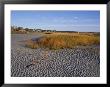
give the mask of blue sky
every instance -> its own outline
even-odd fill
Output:
[[[89,32],[99,32],[100,30],[100,11],[74,11],[70,10],[64,11],[38,11],[34,10],[28,11],[30,10],[26,11],[22,11],[18,10],[20,11],[11,11],[11,25],[24,27],[24,28],[28,27],[26,28],[32,28],[36,29],[38,28],[45,29],[49,29],[53,30],[54,29],[58,31],[72,31]]]

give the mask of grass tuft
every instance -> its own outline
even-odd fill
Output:
[[[76,46],[84,46],[95,45],[99,45],[100,43],[100,37],[95,35],[74,35],[76,36],[68,34],[63,34],[65,35],[61,34],[56,35],[54,34],[50,34],[52,35],[48,35],[42,38],[41,38],[37,41],[32,41],[32,40],[26,43],[26,45],[27,47],[35,49],[36,48],[40,48],[38,47],[42,48],[43,46],[43,48],[56,49],[71,48],[75,47]]]

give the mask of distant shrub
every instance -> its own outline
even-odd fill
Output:
[[[47,32],[44,34],[53,34],[51,32]]]

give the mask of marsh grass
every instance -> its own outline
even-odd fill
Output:
[[[36,48],[43,48],[56,49],[71,48],[75,47],[76,46],[86,46],[95,45],[99,45],[100,43],[100,37],[95,35],[83,35],[79,34],[75,35],[67,34],[53,34],[49,35],[45,35],[47,36],[41,38],[37,41],[35,41],[29,40],[26,44],[27,47],[35,49]]]

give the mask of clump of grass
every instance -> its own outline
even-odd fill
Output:
[[[28,47],[33,48],[44,47],[42,48],[56,49],[71,48],[75,47],[76,46],[82,46],[95,45],[99,45],[100,44],[100,40],[99,36],[95,36],[91,35],[92,36],[84,35],[74,35],[76,36],[71,35],[67,34],[69,35],[65,34],[67,35],[48,35],[42,38],[41,38],[37,41],[36,42],[32,41],[28,42],[27,45]]]
[[[65,46],[66,45],[64,40],[53,36],[51,37],[45,37],[41,39],[40,39],[38,43],[39,43],[40,47],[45,47],[46,49],[46,47],[50,49],[55,49],[64,48]]]
[[[39,46],[35,41],[29,40],[27,42],[26,40],[25,46],[30,48],[35,49],[39,47]]]

